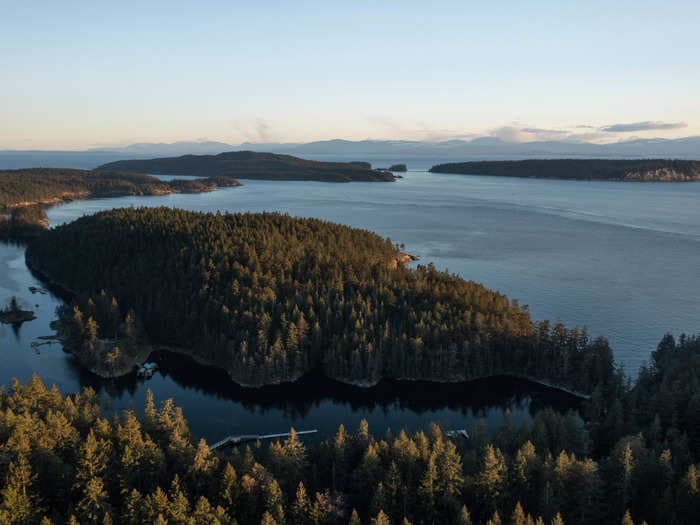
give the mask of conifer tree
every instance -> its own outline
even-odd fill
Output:
[[[20,456],[10,463],[0,494],[0,523],[20,524],[33,522],[42,513],[38,498],[34,493],[32,485],[36,477],[32,472],[29,462],[25,456]]]

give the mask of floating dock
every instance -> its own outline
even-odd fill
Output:
[[[449,438],[454,438],[461,437],[465,439],[469,439],[470,437],[469,433],[464,429],[460,429],[456,430],[450,430],[445,432],[445,436]]]
[[[289,437],[290,435],[290,431],[285,433],[254,435],[247,435],[229,436],[209,446],[210,450],[215,450],[227,446],[233,446],[248,442],[260,441],[270,439],[275,439]],[[310,430],[296,431],[296,435],[299,436],[317,433],[317,429]]]

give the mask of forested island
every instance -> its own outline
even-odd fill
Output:
[[[0,310],[0,323],[16,325],[20,325],[25,322],[34,320],[36,317],[33,311],[29,310],[25,310],[21,308],[16,297],[14,295],[7,305]]]
[[[102,197],[112,197],[128,195],[163,195],[173,193],[193,193],[211,191],[219,187],[234,186],[241,184],[234,179],[223,177],[216,177],[182,180],[175,180],[167,182],[145,175],[105,170],[87,170],[48,168],[32,168],[0,171],[0,237],[24,238],[36,236],[49,225],[43,208],[49,205],[72,200]]]
[[[690,160],[648,159],[624,160],[597,159],[534,159],[514,161],[481,161],[439,164],[428,170],[435,173],[463,174],[531,178],[587,180],[663,182],[684,182],[700,180],[700,161]]]
[[[89,388],[63,397],[56,387],[47,388],[37,376],[24,385],[15,380],[8,391],[0,390],[0,524],[49,524],[294,525],[379,525],[402,524],[492,525],[695,524],[700,513],[700,478],[696,464],[700,458],[700,395],[696,384],[700,369],[700,339],[665,336],[633,386],[617,374],[606,390],[586,405],[584,425],[574,413],[562,414],[547,409],[534,414],[532,421],[515,427],[507,418],[496,433],[479,424],[470,430],[469,439],[450,438],[438,425],[410,434],[398,429],[379,434],[363,420],[354,432],[340,426],[335,436],[318,444],[305,445],[293,431],[289,439],[213,452],[204,440],[191,435],[183,412],[169,399],[157,404],[149,391],[141,419],[131,410],[110,419],[101,413],[97,394]],[[599,372],[613,373],[611,363],[600,363]]]
[[[406,172],[407,170],[407,165],[402,163],[398,164],[394,164],[389,167],[388,170],[392,172]]]
[[[202,361],[225,369],[236,383],[253,386],[293,381],[318,368],[328,377],[357,385],[375,385],[381,378],[459,381],[504,374],[523,376],[589,394],[611,379],[603,373],[613,357],[605,339],[590,340],[585,331],[531,321],[528,311],[497,292],[429,266],[406,267],[407,258],[392,242],[366,231],[314,219],[301,219],[275,213],[253,214],[210,214],[163,208],[114,210],[82,218],[49,231],[26,249],[28,267],[74,294],[73,303],[62,310],[60,320],[65,343],[87,366],[103,375],[128,370],[145,342],[176,347]]]
[[[102,165],[97,169],[103,169],[142,173],[199,176],[218,176],[233,177],[242,179],[281,180],[301,180],[331,182],[351,182],[355,181],[374,182],[390,182],[396,180],[390,173],[372,169],[368,162],[323,162],[307,160],[291,156],[249,151],[224,152],[217,155],[186,155],[178,157],[150,159],[127,160],[117,161]]]

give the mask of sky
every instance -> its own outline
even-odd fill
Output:
[[[243,142],[303,142],[335,138],[364,139],[445,140],[492,136],[511,141],[556,140],[611,142],[641,137],[675,137],[700,135],[700,1],[499,1],[285,1],[143,1],[0,0],[0,149],[75,149],[145,142],[213,140],[235,144]]]

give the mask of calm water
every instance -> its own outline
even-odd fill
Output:
[[[587,325],[591,334],[609,337],[617,360],[634,374],[664,333],[694,332],[700,330],[700,276],[695,266],[700,256],[700,184],[609,183],[510,179],[411,172],[394,184],[369,183],[333,184],[298,182],[244,181],[244,186],[206,194],[116,198],[68,203],[48,211],[52,225],[70,221],[84,214],[121,206],[171,206],[197,210],[248,211],[277,210],[300,216],[312,216],[370,229],[405,244],[408,251],[431,263],[504,292],[528,305],[535,318],[561,319],[568,325]],[[58,300],[49,295],[31,294],[27,287],[38,283],[25,268],[22,248],[0,244],[0,301],[14,294],[37,311],[38,319],[23,325],[19,331],[0,324],[1,384],[15,376],[25,380],[35,371],[67,392],[89,383],[101,392],[105,405],[117,410],[132,405],[141,406],[146,388],[151,388],[159,399],[174,397],[198,434],[213,438],[232,432],[278,431],[291,426],[332,432],[341,421],[351,428],[364,416],[375,431],[401,427],[416,428],[434,420],[455,428],[469,427],[481,417],[491,426],[499,424],[507,407],[516,423],[525,419],[533,407],[557,402],[550,393],[531,391],[523,385],[493,381],[441,390],[427,384],[412,388],[390,384],[366,393],[326,383],[253,392],[237,388],[215,371],[197,367],[170,356],[162,356],[163,370],[147,383],[127,380],[101,382],[83,371],[57,346],[41,346],[38,353],[29,345],[37,336],[51,333],[48,327]]]

